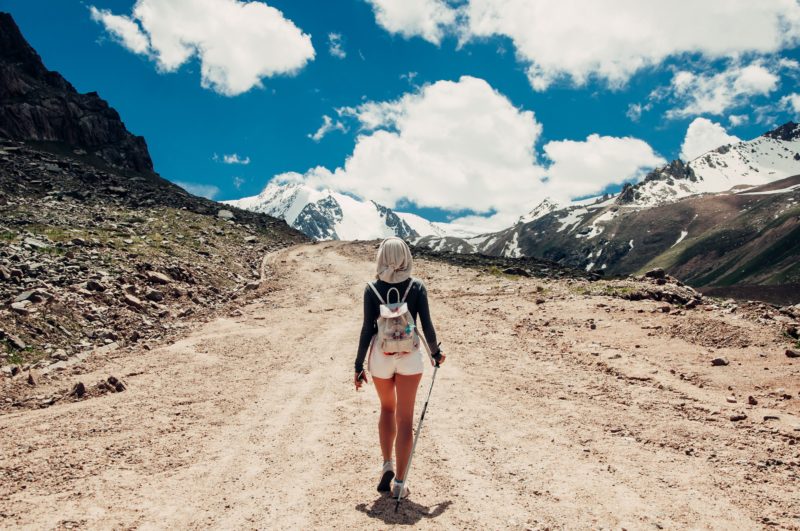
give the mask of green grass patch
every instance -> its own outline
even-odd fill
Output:
[[[584,285],[580,285],[576,286],[574,285],[569,286],[569,291],[575,294],[582,295],[594,295],[593,291],[590,286]]]
[[[29,363],[34,363],[46,357],[46,353],[36,348],[29,346],[22,350],[18,350],[11,346],[7,339],[2,341],[6,354],[6,362],[13,365],[23,365]]]
[[[513,275],[505,273],[497,266],[491,266],[485,271],[490,275],[509,280],[519,280],[520,276],[518,275]]]
[[[627,296],[633,293],[638,291],[637,287],[625,285],[621,286],[615,285],[608,285],[603,287],[601,291],[603,295],[618,297],[622,297]]]

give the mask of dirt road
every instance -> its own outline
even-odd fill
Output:
[[[75,528],[374,529],[414,523],[425,529],[664,528],[729,529],[800,528],[800,361],[783,357],[782,343],[756,323],[716,312],[654,313],[657,303],[585,296],[572,283],[499,277],[437,263],[419,262],[416,274],[428,283],[434,320],[449,358],[438,377],[410,481],[412,496],[395,515],[392,502],[374,491],[381,457],[377,443],[377,399],[371,386],[357,394],[352,387],[352,363],[359,329],[363,285],[372,272],[373,248],[366,244],[329,243],[289,248],[266,261],[263,295],[234,316],[206,323],[175,344],[153,350],[112,354],[87,361],[87,372],[67,380],[91,382],[114,373],[130,386],[126,392],[0,416],[0,528]],[[710,359],[726,356],[731,365],[712,368]],[[726,330],[724,341],[696,330]],[[736,412],[748,415],[744,421],[728,420]],[[683,339],[666,333],[686,329]]]

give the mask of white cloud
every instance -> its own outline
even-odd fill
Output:
[[[219,194],[220,190],[217,186],[197,183],[177,181],[174,183],[184,189],[191,194],[209,199],[214,199]]]
[[[138,54],[147,55],[150,50],[150,45],[149,40],[136,22],[125,16],[113,15],[109,10],[101,9],[91,6],[90,9],[90,15],[93,20],[104,25],[107,31],[121,44],[133,52]]]
[[[365,0],[372,5],[377,23],[390,33],[399,34],[406,38],[418,36],[430,42],[438,45],[447,29],[451,27],[456,21],[457,11],[449,6],[447,2],[442,0]]]
[[[127,48],[137,53],[147,54],[155,60],[160,71],[174,72],[196,55],[200,63],[202,86],[227,96],[234,96],[260,86],[263,78],[283,74],[291,75],[301,69],[315,54],[309,35],[304,33],[278,10],[262,2],[243,2],[236,0],[137,0],[130,17],[114,15],[107,11],[90,8],[93,19],[99,22]]]
[[[671,84],[673,96],[681,102],[679,107],[667,111],[666,115],[669,119],[690,117],[704,114],[721,115],[730,109],[739,107],[746,103],[750,97],[768,95],[778,88],[779,76],[766,65],[758,62],[744,66],[735,64],[721,72],[710,74],[697,74],[687,71],[679,71],[674,74]]]
[[[684,161],[689,161],[723,145],[737,143],[741,141],[738,137],[728,134],[724,127],[718,123],[709,120],[705,118],[699,117],[694,120],[688,127],[681,151],[680,156]]]
[[[216,162],[221,162],[225,164],[231,164],[248,165],[251,161],[249,156],[241,157],[236,153],[230,154],[224,154],[221,158],[215,153],[212,158]]]
[[[795,114],[800,115],[800,93],[791,93],[781,98],[779,105],[782,109],[788,110],[795,113]]]
[[[642,140],[630,137],[614,137],[592,134],[584,141],[563,140],[549,142],[542,148],[552,163],[547,172],[550,179],[548,183],[550,190],[548,195],[556,199],[565,200],[577,197],[599,194],[610,185],[638,179],[654,167],[664,164],[665,160],[652,150],[650,145]]]
[[[638,122],[641,118],[642,114],[651,110],[652,108],[652,103],[643,104],[637,103],[630,103],[626,112],[626,116],[633,122]]]
[[[233,177],[233,184],[236,189],[239,190],[246,180],[238,176]]]
[[[791,71],[800,71],[800,63],[796,60],[788,58],[780,58],[778,62],[779,66],[784,69]]]
[[[343,47],[343,43],[342,34],[332,32],[328,34],[328,48],[330,55],[334,57],[339,59],[343,59],[347,56],[346,52]]]
[[[308,138],[318,142],[331,131],[336,130],[343,132],[347,132],[347,128],[343,122],[336,120],[335,122],[329,115],[323,115],[323,122],[319,129],[314,134],[307,134]]]
[[[332,170],[317,166],[304,174],[290,173],[275,177],[280,181],[302,181],[316,188],[328,188],[357,195],[391,207],[409,202],[419,207],[434,207],[453,212],[468,210],[479,215],[452,220],[459,225],[480,225],[485,228],[503,228],[547,196],[567,199],[602,191],[607,185],[634,178],[646,169],[664,162],[645,142],[632,138],[620,138],[592,135],[583,142],[563,141],[549,143],[543,147],[553,164],[548,168],[537,162],[536,149],[542,129],[533,112],[517,108],[483,79],[465,76],[456,81],[438,81],[393,101],[365,103],[357,107],[338,109],[341,116],[357,120],[362,128],[354,149],[342,167]]]
[[[746,124],[749,120],[749,116],[746,114],[742,114],[740,115],[730,115],[728,118],[729,122],[732,127],[737,127],[741,125]]]
[[[496,36],[507,37],[513,42],[518,59],[527,66],[527,74],[534,89],[543,90],[561,78],[581,86],[594,76],[614,87],[622,85],[638,70],[661,64],[665,59],[685,54],[698,54],[708,59],[736,57],[746,53],[771,54],[798,44],[800,32],[800,7],[796,0],[702,0],[675,0],[668,2],[653,0],[576,0],[554,1],[510,0],[368,0],[373,6],[378,24],[390,32],[409,37],[418,35],[437,45],[447,30],[457,34],[462,42]]]

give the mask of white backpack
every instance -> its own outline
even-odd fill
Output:
[[[377,321],[378,331],[374,340],[374,347],[385,354],[400,354],[412,352],[418,349],[420,345],[420,340],[414,321],[406,303],[406,299],[416,280],[412,279],[402,298],[398,289],[393,287],[388,290],[386,300],[382,298],[374,283],[367,283],[381,303],[380,308],[380,315]],[[397,302],[393,303],[387,303],[393,290],[396,294]]]

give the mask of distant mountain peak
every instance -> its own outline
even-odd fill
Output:
[[[244,209],[268,214],[285,219],[289,225],[318,240],[366,240],[397,236],[411,241],[426,235],[442,235],[443,231],[432,223],[416,215],[397,212],[372,200],[363,200],[329,189],[317,189],[306,184],[297,182],[270,182],[258,195],[224,202]]]
[[[526,214],[521,216],[516,223],[521,224],[528,223],[545,215],[563,206],[557,201],[549,197],[545,197],[536,207]]]

